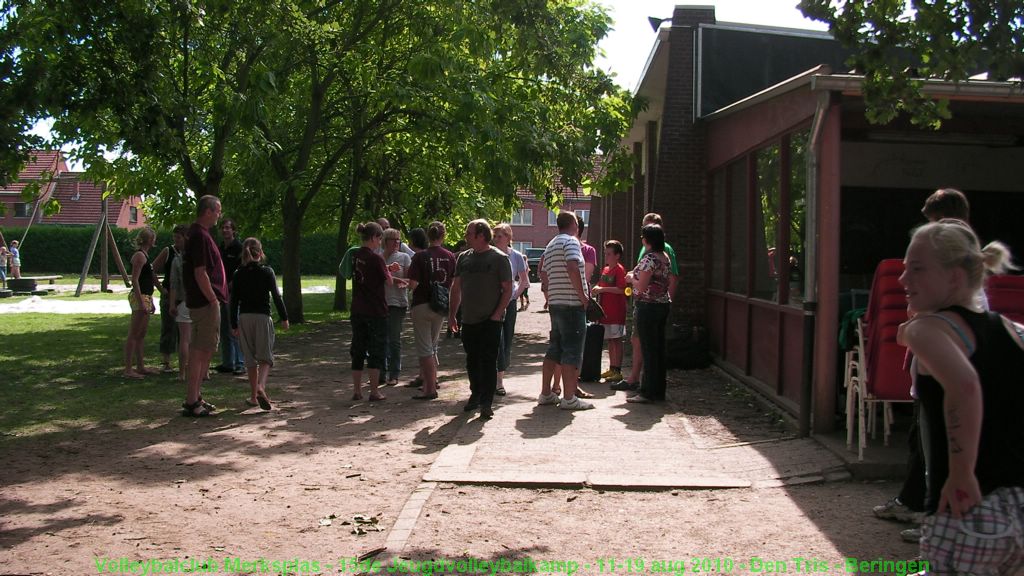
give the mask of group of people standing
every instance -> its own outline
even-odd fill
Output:
[[[560,233],[549,242],[542,257],[540,275],[551,318],[551,338],[543,364],[541,393],[537,402],[542,405],[556,405],[565,410],[587,410],[594,406],[580,398],[591,396],[577,385],[585,348],[587,311],[593,294],[603,310],[604,338],[607,342],[610,367],[602,376],[612,389],[635,392],[626,398],[631,404],[664,401],[666,383],[665,332],[673,290],[678,272],[671,246],[666,244],[660,216],[652,213],[645,216],[641,236],[643,246],[634,269],[627,274],[621,263],[623,252],[621,241],[609,240],[604,243],[605,265],[596,286],[591,289],[588,282],[593,276],[596,250],[581,240],[584,222],[571,212],[562,211],[555,220]],[[627,297],[634,296],[633,365],[632,380],[622,380],[623,339],[626,331]],[[644,379],[637,383],[642,369]]]
[[[135,239],[136,250],[131,257],[132,287],[129,297],[132,315],[124,350],[125,360],[124,377],[138,379],[159,371],[145,367],[143,344],[150,316],[155,313],[154,292],[161,292],[161,352],[163,356],[163,371],[173,373],[169,358],[177,346],[179,377],[186,382],[186,398],[182,407],[184,416],[202,417],[211,415],[217,408],[201,397],[201,383],[209,378],[210,362],[219,345],[223,346],[223,361],[217,371],[248,375],[250,396],[245,403],[267,410],[273,409],[265,387],[273,363],[274,327],[269,303],[273,300],[283,327],[289,328],[287,312],[279,292],[273,270],[267,265],[261,242],[255,238],[237,241],[234,221],[225,220],[221,228],[223,242],[218,246],[210,232],[221,218],[222,206],[218,197],[206,195],[198,199],[196,219],[191,226],[178,225],[173,228],[173,241],[151,263],[148,255],[156,243],[156,235],[151,227],[141,229]],[[165,271],[160,282],[154,269]]]
[[[511,349],[519,297],[529,286],[525,257],[511,247],[513,235],[511,227],[505,223],[493,228],[485,219],[469,222],[463,239],[467,248],[456,255],[445,248],[446,228],[441,222],[432,222],[425,231],[427,244],[423,246],[418,229],[409,233],[413,241],[412,256],[400,255],[404,248],[399,233],[383,220],[361,224],[357,229],[362,245],[347,254],[341,271],[352,279],[353,293],[351,310],[352,340],[350,351],[352,362],[353,399],[362,399],[363,369],[368,369],[369,401],[386,399],[378,388],[383,370],[388,371],[386,385],[397,385],[401,363],[401,328],[407,309],[411,315],[419,373],[409,385],[421,387],[413,399],[429,401],[437,398],[438,343],[446,316],[450,330],[460,335],[465,352],[471,395],[465,406],[466,411],[480,410],[481,417],[488,418],[493,414],[493,397],[505,394],[502,378],[511,361]]]
[[[509,224],[490,225],[484,218],[468,223],[464,236],[464,249],[455,254],[444,248],[445,230],[443,223],[433,221],[425,232],[429,243],[406,249],[399,232],[382,219],[358,225],[361,245],[352,248],[342,261],[341,273],[352,280],[352,339],[350,350],[354,401],[363,399],[363,385],[369,386],[369,401],[385,400],[380,384],[397,385],[401,366],[401,330],[407,311],[411,316],[420,374],[408,385],[421,387],[414,400],[437,399],[437,347],[445,317],[451,331],[461,336],[471,394],[464,406],[466,412],[478,411],[483,419],[492,417],[494,397],[505,394],[504,375],[509,367],[519,301],[530,285],[525,256],[511,247],[514,232]],[[593,294],[602,302],[611,368],[602,375],[607,383],[636,393],[626,399],[632,403],[657,402],[665,399],[665,330],[677,269],[671,247],[666,245],[658,214],[647,215],[642,232],[643,247],[637,267],[627,275],[621,263],[623,245],[614,239],[605,243],[606,264],[593,291],[589,283],[597,264],[596,250],[580,239],[585,224],[571,211],[562,211],[555,221],[560,233],[547,244],[539,272],[551,320],[551,336],[542,371],[541,404],[557,404],[565,410],[585,410],[594,406],[581,398],[591,396],[577,386],[586,330],[586,311]],[[640,376],[641,364],[645,365],[643,382],[635,384],[622,379],[621,370],[627,311],[627,294],[631,290],[635,297],[634,383]]]

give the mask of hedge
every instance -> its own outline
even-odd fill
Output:
[[[80,274],[95,228],[90,226],[35,225],[29,230],[21,250],[22,270],[24,275],[31,276],[38,273]],[[333,275],[337,272],[338,259],[335,255],[336,236],[329,234],[308,234],[301,237],[301,275]],[[114,239],[126,264],[134,250],[134,239],[137,231],[111,227]],[[283,267],[282,239],[261,239],[270,264],[280,276]],[[157,230],[157,245],[150,254],[151,258],[156,257],[160,250],[171,242],[171,230]],[[24,228],[4,227],[2,232],[8,244],[13,240],[21,240]],[[90,267],[90,274],[99,274],[100,244],[99,242]],[[109,259],[110,273],[117,273],[112,253]]]

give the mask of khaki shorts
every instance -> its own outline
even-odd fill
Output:
[[[411,315],[413,327],[416,352],[418,358],[424,358],[436,355],[438,342],[444,317],[430,309],[429,304],[420,304],[412,308]]]
[[[216,302],[200,308],[190,308],[189,313],[192,323],[192,329],[190,347],[200,350],[211,352],[215,352],[218,347],[220,335],[220,304]]]

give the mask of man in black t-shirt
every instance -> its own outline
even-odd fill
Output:
[[[231,315],[226,302],[221,306],[221,322],[220,331],[222,362],[215,369],[221,373],[232,373],[240,375],[245,373],[244,360],[238,341],[232,334],[229,319]],[[238,240],[235,222],[231,219],[224,219],[220,226],[222,241],[218,246],[224,266],[229,292],[235,272],[241,264],[242,248],[242,243]]]

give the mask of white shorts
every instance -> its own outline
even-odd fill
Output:
[[[188,307],[186,306],[185,301],[181,301],[178,305],[175,319],[177,323],[191,323],[191,319]]]
[[[619,339],[625,337],[625,325],[621,324],[607,324],[603,326],[605,327],[604,336],[604,340]]]

